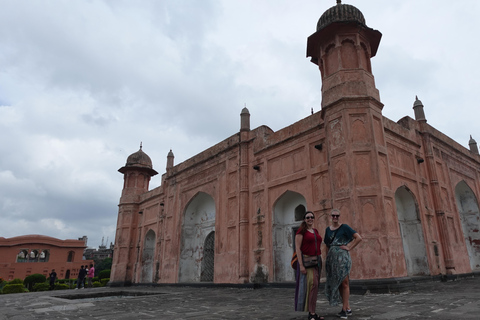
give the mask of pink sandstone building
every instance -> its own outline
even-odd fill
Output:
[[[93,263],[93,260],[82,260],[83,256],[83,252],[86,247],[86,237],[76,240],[70,239],[62,240],[51,237],[39,235],[27,235],[18,237],[6,238],[0,237],[0,277],[9,281],[15,278],[23,279],[32,274],[44,274],[47,278],[52,269],[55,269],[58,279],[63,279],[76,278],[81,265]]]
[[[352,253],[353,265],[351,278],[355,280],[406,279],[418,276],[461,275],[480,271],[480,216],[478,204],[480,167],[480,159],[476,142],[471,138],[468,150],[428,124],[421,100],[412,101],[415,119],[407,116],[395,123],[381,114],[383,108],[371,69],[371,59],[376,55],[382,34],[378,31],[367,27],[363,14],[353,6],[339,3],[322,14],[317,25],[317,31],[307,39],[307,55],[320,71],[322,82],[322,110],[276,132],[266,126],[250,129],[250,113],[245,107],[240,113],[240,131],[180,164],[175,165],[172,151],[168,152],[166,169],[159,187],[149,191],[149,179],[156,174],[149,157],[142,149],[130,155],[120,171],[125,177],[119,207],[111,283],[121,285],[136,283],[286,283],[294,281],[294,271],[290,266],[294,233],[307,209],[316,214],[316,227],[322,232],[329,223],[329,213],[335,207],[342,211],[342,222],[350,225],[361,234],[364,240]]]

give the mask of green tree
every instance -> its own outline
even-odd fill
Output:
[[[95,275],[97,276],[99,275],[101,271],[109,269],[111,269],[112,265],[112,258],[106,258],[102,260],[94,260],[95,262]]]
[[[38,283],[42,283],[46,282],[46,278],[44,275],[40,274],[33,274],[28,276],[24,279],[23,283],[28,290],[31,291],[32,291],[34,286]]]

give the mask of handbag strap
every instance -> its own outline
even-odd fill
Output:
[[[318,256],[317,251],[317,242],[316,231],[317,233],[316,229],[313,229],[314,233],[313,231],[315,239],[315,255]]]

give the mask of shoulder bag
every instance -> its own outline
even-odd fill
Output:
[[[321,260],[321,256],[317,254],[317,242],[316,231],[314,228],[315,245],[315,249],[316,253],[315,256],[307,256],[303,254],[302,255],[303,264],[305,268],[309,268],[313,267],[320,266]]]

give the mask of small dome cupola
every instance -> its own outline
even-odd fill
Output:
[[[127,159],[125,166],[119,169],[118,171],[122,173],[125,173],[128,169],[132,168],[139,169],[142,171],[147,171],[150,175],[151,176],[158,174],[153,168],[152,161],[150,157],[142,150],[142,144],[140,144],[140,149],[136,152],[130,155]]]
[[[317,24],[317,31],[321,30],[330,24],[336,22],[356,22],[366,27],[366,22],[363,13],[358,9],[352,5],[342,4],[340,0],[337,0],[337,4],[326,11],[322,15],[319,20]]]
[[[142,147],[140,145],[140,149],[136,152],[132,154],[128,157],[126,162],[126,166],[140,166],[142,167],[153,168],[151,159],[147,154],[143,152]]]
[[[479,153],[478,147],[476,142],[472,137],[470,134],[469,147],[471,152],[478,155]]]

